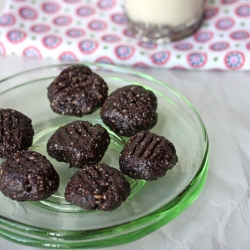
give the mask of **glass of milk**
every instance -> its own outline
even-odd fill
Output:
[[[164,43],[179,40],[192,34],[201,26],[205,0],[125,0],[125,10],[128,20],[130,30],[136,37],[145,42]]]

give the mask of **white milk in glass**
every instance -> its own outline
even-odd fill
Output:
[[[202,16],[204,7],[204,0],[125,0],[125,11],[129,21],[129,26],[132,32],[138,37],[143,39],[144,36],[149,36],[144,38],[144,40],[154,40],[160,42],[178,40],[191,34],[198,29],[201,24],[202,20]]]

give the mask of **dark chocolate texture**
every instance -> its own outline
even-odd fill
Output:
[[[32,151],[20,151],[15,153],[9,158],[1,164],[0,171],[0,189],[4,195],[14,200],[21,201],[34,201],[43,200],[47,198],[57,191],[59,184],[59,177],[56,171],[52,165],[47,158],[39,153]]]
[[[25,115],[15,110],[11,109],[0,109],[0,157],[5,159],[11,156],[14,152],[28,149],[32,144],[34,132],[31,119]]]
[[[135,179],[142,179],[150,181],[155,180],[165,175],[167,170],[171,170],[176,163],[177,163],[178,159],[174,145],[168,140],[165,137],[157,135],[148,131],[142,131],[131,137],[125,146],[120,154],[119,160],[120,168],[121,172]]]
[[[93,113],[97,108],[101,107],[107,97],[108,91],[108,87],[106,83],[100,76],[93,72],[89,67],[82,65],[78,65],[76,66],[72,66],[68,68],[63,70],[57,78],[52,82],[48,88],[48,98],[50,102],[50,105],[53,111],[60,114],[81,117],[84,115]]]
[[[99,162],[103,157],[107,149],[110,142],[110,138],[108,133],[106,129],[99,124],[93,125],[86,121],[75,121],[73,122],[61,127],[52,135],[47,144],[47,151],[49,155],[57,160],[57,161],[70,163],[70,167],[76,167],[80,168],[84,165],[94,164]]]
[[[152,128],[157,122],[158,117],[156,112],[157,106],[157,99],[153,92],[145,89],[140,86],[130,85],[118,89],[109,95],[101,109],[100,115],[104,123],[117,134],[123,136],[132,136],[138,132],[143,130],[147,130]]]
[[[126,200],[130,193],[130,185],[122,173],[118,170],[105,164],[95,164],[97,165],[86,166],[81,170],[75,173],[71,178],[67,185],[65,193],[65,197],[67,201],[81,207],[86,210],[96,210],[111,211],[117,208]]]

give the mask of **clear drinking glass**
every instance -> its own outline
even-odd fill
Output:
[[[203,13],[205,0],[135,0],[125,0],[125,12],[127,16],[130,30],[136,37],[145,42],[164,43],[179,40],[192,34],[199,28],[202,22]]]

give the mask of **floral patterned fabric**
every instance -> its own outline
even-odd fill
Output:
[[[250,2],[246,0],[208,0],[205,7],[203,25],[194,35],[182,40],[169,44],[156,45],[156,44],[140,42],[133,37],[127,27],[127,21],[124,13],[122,0],[8,0],[0,18],[0,55],[16,55],[34,58],[51,58],[63,61],[100,62],[120,65],[150,67],[182,69],[227,70],[250,70]]]

